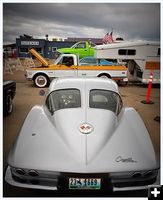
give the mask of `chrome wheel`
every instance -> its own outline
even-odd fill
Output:
[[[40,75],[36,76],[36,78],[34,80],[36,86],[41,88],[47,86],[48,82],[48,80],[46,76],[42,75]]]

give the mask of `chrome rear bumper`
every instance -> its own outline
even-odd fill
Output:
[[[6,172],[5,176],[5,180],[8,184],[19,187],[28,188],[36,189],[49,190],[58,190],[57,184],[58,186],[58,181],[57,179],[53,179],[53,181],[51,181],[51,184],[46,185],[38,182],[37,184],[33,184],[29,182],[27,183],[16,181],[13,177],[10,166],[8,166]],[[113,192],[129,191],[133,191],[144,190],[148,189],[151,185],[132,186],[122,187],[118,187],[113,185]],[[160,171],[159,169],[158,174],[156,181],[153,184],[152,182],[152,186],[155,185],[160,185]],[[50,182],[50,179],[49,180]]]

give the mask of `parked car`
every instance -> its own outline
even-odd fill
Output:
[[[13,105],[12,101],[15,95],[16,91],[16,82],[11,80],[7,81],[4,81],[3,84],[3,112],[4,116],[11,114],[13,109]]]
[[[155,184],[159,167],[157,163],[153,147],[147,130],[141,118],[134,108],[128,107],[123,107],[122,99],[119,93],[117,84],[112,79],[92,78],[63,78],[59,79],[54,79],[51,83],[43,105],[39,106],[34,106],[29,113],[21,129],[18,137],[11,149],[8,158],[8,164],[5,179],[9,184],[20,187],[53,190],[62,189],[70,191],[79,190],[86,190],[107,191],[136,190],[147,188],[151,184]]]
[[[68,48],[61,48],[57,50],[58,52],[66,54],[74,54],[78,55],[80,59],[84,57],[91,56],[93,57],[94,55],[94,48],[96,45],[90,41],[81,41],[79,42],[74,44],[72,47]]]
[[[94,57],[87,57],[80,59],[79,64],[81,67],[81,65],[84,66],[89,66],[87,65],[94,66],[99,66],[97,65],[101,66],[102,64],[103,66],[107,65],[105,66],[109,65],[113,65],[117,64],[112,62],[105,60],[107,59],[98,59]]]
[[[94,66],[96,65],[83,66],[79,65],[79,60],[77,55],[73,54],[62,54],[57,58],[53,64],[49,64],[38,52],[33,49],[30,49],[30,53],[31,53],[41,62],[42,66],[29,68],[26,71],[25,75],[26,79],[30,81],[32,80],[36,86],[41,88],[49,86],[50,83],[52,79],[56,78],[69,77],[97,77],[110,78],[116,81],[121,84],[127,84],[128,80],[127,74],[128,70],[127,66],[119,65],[115,64],[106,66]]]

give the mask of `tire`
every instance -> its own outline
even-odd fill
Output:
[[[12,98],[11,94],[7,94],[6,98],[5,99],[5,103],[4,101],[5,105],[4,110],[4,115],[8,115],[12,113],[13,109]]]
[[[118,86],[123,86],[121,87],[127,86],[128,82],[129,81],[118,81]]]
[[[102,74],[98,75],[98,77],[106,79],[110,78],[111,80],[111,76],[107,74]]]
[[[34,82],[36,86],[40,88],[47,87],[49,84],[49,80],[47,76],[42,74],[38,74],[40,75],[36,75],[34,78]]]

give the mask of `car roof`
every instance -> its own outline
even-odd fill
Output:
[[[93,89],[97,89],[110,90],[115,92],[119,94],[118,87],[116,83],[116,82],[111,79],[108,78],[108,79],[96,77],[94,78],[84,77],[86,78],[77,78],[69,77],[67,78],[57,78],[52,81],[49,87],[49,93],[53,91],[54,90],[64,89],[73,88],[81,90],[84,88],[82,87],[88,87],[86,88],[90,90]]]

